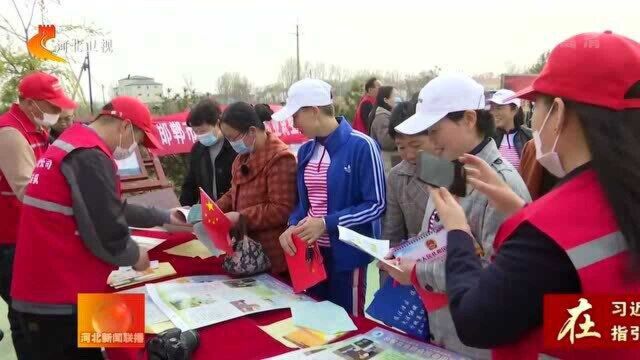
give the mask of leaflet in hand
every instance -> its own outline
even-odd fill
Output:
[[[177,211],[184,217],[184,221],[189,224],[194,224],[202,221],[202,210],[200,204],[196,204],[191,207],[185,206],[177,208]]]
[[[435,261],[444,258],[447,252],[447,232],[444,228],[436,232],[420,234],[417,236],[408,240],[396,247],[392,249],[394,257],[417,261]]]
[[[396,264],[395,262],[384,258],[389,252],[389,240],[381,240],[375,239],[365,236],[347,228],[338,225],[339,233],[339,239],[344,242],[363,251],[388,265],[400,271],[402,271]]]

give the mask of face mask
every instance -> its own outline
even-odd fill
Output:
[[[120,145],[116,147],[116,148],[113,153],[113,156],[115,160],[123,160],[131,156],[137,147],[137,142],[135,141],[135,137],[133,131],[133,127],[131,127],[132,138],[133,140],[132,144],[130,145],[128,149],[126,149],[122,148],[122,133],[120,133]]]
[[[551,150],[546,154],[542,154],[542,144],[540,136],[540,131],[542,131],[553,109],[554,103],[547,114],[539,131],[533,131],[533,135],[534,143],[536,150],[536,158],[539,163],[553,175],[559,178],[563,178],[566,174],[566,171],[564,170],[558,154],[555,150],[560,134],[558,134],[556,138],[553,146]]]
[[[235,141],[229,141],[232,147],[236,153],[241,154],[245,154],[249,153],[253,151],[252,147],[247,146],[244,142],[244,138],[246,137],[246,134],[239,139]]]
[[[41,110],[36,102],[33,102],[33,103],[39,111],[43,114],[41,118],[34,117],[35,122],[40,125],[50,127],[54,125],[58,122],[59,116],[59,114],[50,114],[45,112]]]
[[[197,135],[197,138],[200,143],[206,147],[208,147],[212,146],[217,143],[218,139],[213,133],[209,133],[205,134]]]

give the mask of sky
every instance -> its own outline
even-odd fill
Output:
[[[62,0],[49,6],[47,16],[53,24],[92,24],[107,33],[97,39],[111,39],[113,52],[104,54],[99,51],[92,54],[92,74],[94,87],[105,86],[107,99],[110,94],[109,89],[129,74],[153,77],[166,88],[181,89],[189,80],[197,91],[216,93],[216,79],[225,72],[238,72],[246,76],[256,87],[276,82],[281,64],[296,54],[295,25],[300,24],[300,49],[302,62],[334,64],[350,70],[396,71],[413,73],[439,66],[445,71],[461,71],[471,75],[488,72],[502,73],[514,66],[532,65],[541,53],[574,34],[582,32],[611,30],[640,41],[640,2],[619,0],[579,1],[500,1],[496,0],[474,1],[450,0],[444,1],[374,0],[370,1],[240,0],[225,1],[185,0],[113,0],[109,1]],[[0,0],[0,12],[19,24],[10,0]],[[34,26],[41,21],[37,15]],[[26,0],[15,0],[19,5]]]

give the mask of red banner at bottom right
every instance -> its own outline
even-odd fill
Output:
[[[572,295],[544,295],[544,312],[543,325],[545,350],[612,349],[621,349],[640,348],[640,294],[608,295],[597,295],[576,294]]]

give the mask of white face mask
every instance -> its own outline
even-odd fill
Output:
[[[133,126],[131,127],[132,139],[133,141],[129,148],[127,149],[122,148],[122,133],[120,133],[120,145],[118,145],[115,149],[113,153],[113,156],[115,160],[123,160],[131,156],[137,147],[138,144],[135,140],[135,136],[133,130]]]
[[[40,112],[43,114],[41,118],[38,118],[34,116],[34,119],[37,124],[41,126],[45,126],[50,127],[54,125],[58,122],[60,114],[53,114],[47,113],[41,110],[36,102],[33,102]]]
[[[553,175],[559,178],[562,178],[567,174],[563,167],[558,154],[555,150],[560,134],[557,135],[553,146],[549,153],[543,154],[542,151],[542,144],[540,134],[546,124],[555,103],[553,103],[547,114],[539,131],[533,131],[533,137],[536,150],[536,159],[541,165]]]

